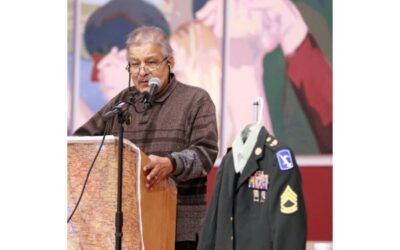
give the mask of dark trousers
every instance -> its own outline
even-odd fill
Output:
[[[175,250],[196,250],[197,244],[197,242],[195,241],[181,241],[179,242],[175,242]]]

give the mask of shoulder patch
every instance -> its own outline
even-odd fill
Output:
[[[292,168],[293,168],[294,164],[292,159],[290,151],[287,149],[281,149],[283,150],[279,150],[276,155],[277,155],[277,157],[280,169],[283,170],[288,170]]]

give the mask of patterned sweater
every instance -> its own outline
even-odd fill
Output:
[[[170,176],[176,183],[178,192],[176,241],[194,241],[201,228],[206,211],[207,173],[211,170],[218,153],[218,140],[215,107],[207,92],[199,88],[179,83],[172,74],[170,81],[166,88],[155,96],[153,106],[145,112],[143,102],[144,96],[133,88],[130,92],[128,88],[122,91],[108,103],[87,122],[76,131],[73,135],[82,136],[104,135],[105,123],[102,116],[120,101],[128,101],[129,97],[133,95],[131,99],[135,105],[128,108],[131,115],[131,121],[129,125],[124,125],[124,138],[128,139],[138,146],[144,153],[162,156],[172,155],[176,162],[176,167]],[[110,134],[118,136],[118,124],[116,116],[112,122]]]

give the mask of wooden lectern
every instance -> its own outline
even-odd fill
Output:
[[[148,157],[129,141],[124,139],[123,158],[123,173],[122,210],[124,218],[123,225],[122,249],[137,250],[174,250],[175,240],[177,193],[174,181],[170,179],[162,181],[151,191],[145,187],[145,176],[142,167],[149,161]],[[106,136],[104,144],[89,177],[85,190],[80,203],[68,226],[68,250],[102,250],[115,249],[115,217],[117,198],[118,139],[113,136]],[[102,140],[101,136],[89,137],[68,137],[68,216],[71,214],[78,200],[89,169]]]

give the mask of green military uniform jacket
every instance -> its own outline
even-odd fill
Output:
[[[235,172],[233,155],[231,150],[224,156],[217,174],[215,185],[211,201],[200,237],[198,250],[294,250],[304,250],[306,242],[306,213],[302,189],[300,172],[291,149],[276,140],[262,127],[259,133],[253,151],[240,175]]]

